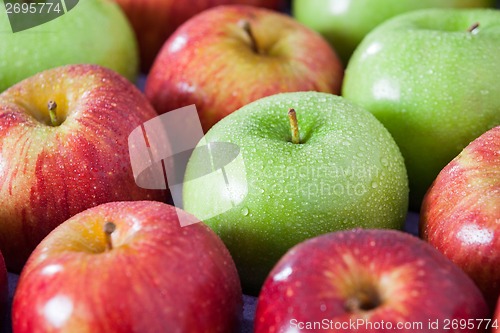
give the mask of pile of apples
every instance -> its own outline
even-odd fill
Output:
[[[188,332],[226,333],[252,330],[242,323],[243,294],[259,296],[252,329],[257,333],[326,332],[500,332],[500,84],[500,12],[491,0],[406,1],[392,0],[81,0],[62,0],[63,12],[43,17],[12,0],[0,5],[0,331],[19,333],[48,332]],[[167,188],[173,171],[180,176],[182,207]],[[419,214],[419,238],[408,233],[407,214]],[[141,188],[136,167],[147,172],[139,176],[163,181]],[[20,273],[13,300],[9,302],[8,282]],[[196,107],[194,128],[188,125],[189,105]],[[17,31],[23,7],[30,16]],[[188,139],[173,138],[168,126]],[[138,132],[141,144],[131,138]]]

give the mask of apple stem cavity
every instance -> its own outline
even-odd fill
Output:
[[[296,114],[296,112],[293,108],[288,111],[288,114],[290,122],[291,131],[292,139],[292,143],[296,144],[300,144],[300,136]]]
[[[106,222],[104,226],[104,230],[106,243],[106,250],[109,251],[113,249],[113,247],[111,235],[116,229],[116,227],[115,223],[111,222]]]
[[[252,49],[254,53],[260,54],[260,52],[257,41],[253,32],[250,22],[247,20],[242,20],[238,22],[238,24],[246,33],[250,39]]]
[[[378,294],[375,290],[362,290],[346,300],[345,304],[345,308],[348,312],[352,313],[356,313],[373,310],[382,304],[381,300]]]
[[[57,117],[57,103],[54,101],[52,100],[48,102],[48,107],[51,125],[54,126],[54,127],[59,125],[59,123]]]
[[[476,30],[478,29],[480,25],[479,22],[477,22],[473,24],[468,28],[467,32],[468,31],[469,33],[473,33],[477,32]]]

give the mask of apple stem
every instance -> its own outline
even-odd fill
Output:
[[[475,31],[479,26],[480,25],[479,22],[477,22],[473,24],[468,28],[468,32],[471,33]]]
[[[57,126],[59,125],[57,117],[57,104],[56,102],[51,100],[51,101],[48,102],[48,107],[51,124],[53,126]]]
[[[258,45],[250,23],[248,20],[240,20],[238,24],[246,33],[249,36],[251,43],[252,50],[256,53],[260,53]]]
[[[290,123],[292,138],[292,143],[297,144],[301,143],[300,142],[300,136],[296,114],[296,112],[293,108],[288,111],[288,114],[290,122]]]
[[[116,229],[116,227],[115,223],[111,222],[106,222],[104,226],[104,230],[106,242],[106,250],[109,251],[113,249],[113,247],[111,235]]]

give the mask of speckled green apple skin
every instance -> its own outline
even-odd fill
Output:
[[[97,64],[114,70],[131,80],[135,80],[138,70],[138,52],[134,33],[125,16],[117,4],[104,0],[81,0],[75,8],[58,18],[36,27],[13,34],[3,2],[0,6],[0,92],[29,77],[44,70],[70,64]]]
[[[495,0],[421,0],[415,1],[407,0],[293,0],[293,16],[300,22],[322,34],[336,50],[346,65],[352,53],[365,36],[379,24],[393,17],[406,12],[427,8],[455,8],[492,7]]]
[[[485,9],[450,10],[440,9],[429,9],[402,15],[383,24],[370,33],[355,52],[347,68],[343,89],[343,96],[372,112],[392,134],[405,159],[410,185],[410,208],[417,210],[426,191],[441,169],[457,155],[470,142],[490,128],[500,124],[500,86],[498,82],[500,75],[500,11]],[[467,29],[477,22],[481,24],[472,34]]]
[[[403,225],[407,211],[408,197],[408,184],[404,162],[397,146],[387,130],[370,113],[338,96],[314,92],[300,92],[274,95],[251,103],[225,118],[213,127],[206,135],[206,142],[229,142],[239,146],[246,173],[246,179],[233,177],[229,186],[237,191],[243,181],[248,184],[248,193],[230,210],[204,221],[221,237],[231,252],[240,274],[244,291],[250,294],[257,294],[271,268],[289,248],[308,238],[335,230],[350,229],[355,227],[400,229]],[[190,182],[184,183],[184,208],[195,215],[215,214],[231,200],[220,191],[213,191],[219,186],[208,181],[195,186]],[[287,113],[290,108],[296,109],[301,139],[300,145],[291,142],[290,126]],[[186,179],[191,179],[196,172],[200,157],[196,149],[187,166]]]

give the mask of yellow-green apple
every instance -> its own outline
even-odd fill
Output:
[[[0,253],[0,331],[4,324],[4,320],[6,316],[5,312],[7,307],[8,297],[8,279],[7,272],[3,256],[1,252]]]
[[[220,235],[233,256],[241,277],[244,291],[249,294],[257,294],[265,278],[274,265],[289,248],[306,239],[327,232],[356,227],[385,228],[402,228],[406,217],[408,198],[408,185],[404,162],[396,144],[386,129],[370,113],[338,96],[316,92],[297,92],[280,94],[261,99],[242,108],[222,120],[207,133],[189,160],[184,181],[184,208],[202,220]],[[222,170],[218,165],[232,153],[227,143],[237,147],[240,163],[227,164]],[[202,148],[208,146],[212,154],[207,156]]]
[[[20,81],[44,70],[68,64],[90,63],[104,66],[113,69],[133,81],[136,77],[138,66],[138,54],[137,45],[133,31],[125,16],[117,4],[104,0],[83,0],[65,14],[46,23],[23,31],[13,32],[4,6],[0,4],[0,92]],[[49,6],[43,7],[39,6],[37,10],[48,10]]]
[[[448,163],[471,141],[489,129],[500,124],[500,85],[496,84],[500,73],[500,22],[500,11],[491,9],[427,9],[401,15],[380,25],[367,36],[356,50],[347,67],[343,88],[344,97],[371,111],[389,130],[400,148],[406,163],[410,185],[410,207],[414,210],[419,210],[423,196],[442,168]]]
[[[168,40],[155,61],[146,84],[146,95],[160,114],[195,103],[205,132],[219,120],[243,106],[259,98],[282,92],[313,90],[338,94],[340,88],[343,70],[335,53],[321,36],[281,13],[255,7],[234,5],[217,7],[195,16],[178,29]]]
[[[229,253],[222,242],[208,227],[174,207],[159,202],[139,201],[107,203],[80,213],[60,225],[43,240],[32,254],[21,274],[13,302],[13,330],[18,333],[47,332],[64,332],[123,333],[136,332],[147,333],[167,332],[177,333],[192,332],[231,333],[238,324],[241,309],[242,297],[238,274]],[[185,227],[180,226],[178,213],[195,224]]]
[[[500,125],[485,133],[471,143],[453,160],[441,171],[426,195],[422,205],[420,226],[421,230],[421,236],[466,272],[476,283],[482,291],[492,310],[492,312],[500,294]]]
[[[128,153],[128,136],[133,129],[157,114],[143,95],[128,81],[111,70],[95,65],[69,65],[42,72],[19,83],[0,94],[0,247],[10,271],[18,272],[33,249],[52,229],[73,215],[90,207],[110,201],[122,201],[146,199],[163,200],[165,194],[160,191],[144,190],[135,185]]]
[[[390,18],[406,12],[427,8],[457,8],[490,7],[494,5],[494,0],[427,0],[411,1],[389,0],[293,0],[292,5],[293,16],[300,22],[322,34],[338,52],[344,63],[347,64],[352,53],[365,36],[378,25]]]
[[[134,29],[137,37],[140,51],[141,65],[142,70],[147,73],[155,58],[164,43],[173,32],[183,23],[195,15],[210,8],[221,5],[234,4],[240,4],[258,6],[278,10],[284,6],[284,0],[203,0],[187,1],[165,0],[112,0],[119,4],[126,14]]]
[[[414,236],[395,230],[356,230],[332,233],[308,240],[291,249],[271,271],[259,296],[255,322],[255,333],[282,332],[409,332],[484,332],[485,322],[479,330],[479,321],[488,318],[488,308],[478,288],[467,275],[431,246]]]

